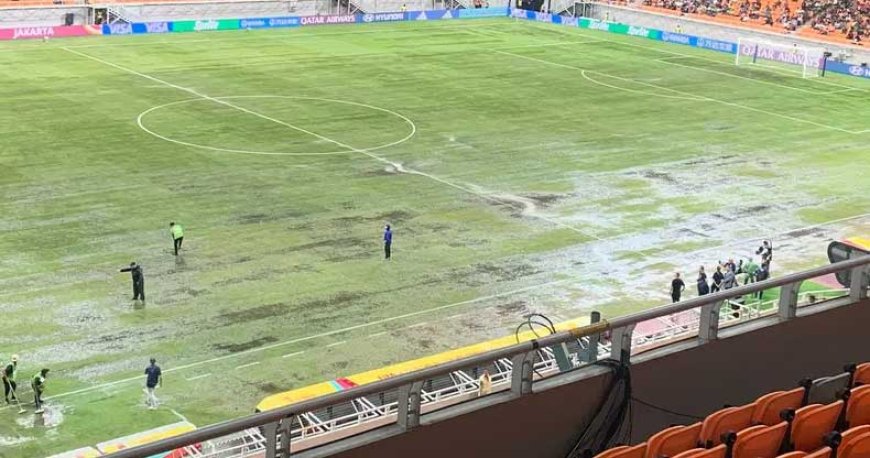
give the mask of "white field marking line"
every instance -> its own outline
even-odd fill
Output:
[[[697,55],[687,54],[660,48],[661,47],[649,46],[606,38],[606,36],[601,36],[599,41],[611,43],[624,46],[639,48],[686,58],[693,58],[708,61],[719,64],[723,64],[726,62]],[[534,21],[524,21],[525,23],[549,30],[558,30],[563,34],[571,36],[592,37],[602,35],[601,33],[593,33],[589,34],[583,33],[571,33],[572,30],[580,31],[580,29],[561,27],[551,27],[545,24]],[[867,89],[819,80],[813,80],[814,83],[849,89],[864,91],[870,91],[870,89]],[[776,72],[780,76],[795,78],[800,77],[790,74],[784,74]]]
[[[464,316],[464,314],[456,314],[449,316],[445,319],[449,320],[456,319],[460,318]]]
[[[184,379],[189,382],[192,381],[198,380],[204,378],[205,378],[211,375],[211,373],[205,373],[207,374],[203,374],[187,378]]]
[[[406,328],[409,329],[421,327],[428,325],[428,322],[424,321],[422,322],[421,322],[407,326]]]
[[[287,127],[294,130],[311,135],[326,142],[332,143],[340,147],[369,157],[375,160],[393,167],[399,172],[421,176],[498,204],[503,205],[503,201],[488,194],[476,191],[434,175],[412,169],[406,169],[400,163],[395,162],[364,149],[360,149],[317,133],[226,101],[221,98],[215,98],[199,92],[193,89],[177,85],[166,81],[93,56],[63,47],[63,50],[137,76],[178,89],[196,96]],[[542,215],[532,214],[530,216],[594,239],[603,240],[599,237],[573,226]]]
[[[238,370],[250,367],[257,365],[261,364],[260,363],[259,361],[255,361],[257,362],[253,362],[246,364],[240,365],[236,367],[235,366],[235,370]]]
[[[151,112],[171,106],[203,100],[202,98],[190,98],[153,107],[141,113],[137,118],[137,124],[140,129],[162,140],[190,147],[222,152],[258,155],[293,156],[313,156],[347,154],[354,152],[349,150],[343,150],[327,152],[266,152],[215,147],[187,142],[164,136],[149,129],[145,126],[143,120]],[[312,100],[330,102],[361,107],[390,114],[404,121],[410,128],[410,132],[404,137],[393,142],[362,149],[366,151],[374,151],[398,145],[409,140],[416,134],[417,128],[415,123],[407,117],[395,111],[373,105],[350,101],[315,97],[270,95],[253,95],[249,96],[227,96],[214,98],[215,100],[238,99],[277,98],[301,100]]]
[[[269,350],[293,344],[341,334],[418,316],[461,306],[526,292],[547,287],[555,286],[570,282],[566,279],[548,282],[507,291],[417,311],[360,324],[284,341],[231,354],[224,355],[166,369],[162,372],[170,373],[184,370]],[[66,397],[90,392],[138,380],[143,377],[137,376],[96,385],[51,396],[47,400]],[[2,406],[1,411],[11,406]]]
[[[379,332],[371,334],[368,335],[367,338],[375,338],[383,336],[387,334],[389,332],[385,331],[381,331],[383,332]]]
[[[706,100],[698,97],[690,97],[669,95],[652,93],[639,90],[635,90],[627,88],[611,85],[594,79],[587,75],[586,70],[581,70],[581,76],[585,79],[595,84],[621,91],[638,94],[648,97],[652,96],[673,99],[706,102]]]
[[[304,349],[303,351],[299,351],[287,354],[281,356],[281,358],[289,358],[301,355],[305,353],[306,352]]]
[[[343,341],[337,341],[326,345],[325,348],[330,348],[346,344],[348,342],[345,340],[341,340]]]
[[[798,118],[744,105],[712,98],[653,84],[617,76],[573,66],[508,52],[502,51],[494,51],[494,52],[545,64],[592,73],[616,79],[627,81],[646,86],[691,97],[696,97],[700,100],[718,103],[724,105],[760,113],[801,123],[808,124],[827,129],[855,135],[864,131],[855,131],[827,125],[804,119]],[[654,94],[647,94],[653,97]]]
[[[833,94],[844,90],[826,91],[817,91],[800,88],[762,80],[758,79],[715,70],[672,62],[664,59],[655,59],[658,62],[704,72],[726,76],[741,79],[758,83],[770,85],[782,88],[817,95],[822,95]]]

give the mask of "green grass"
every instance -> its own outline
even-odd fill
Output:
[[[763,236],[789,242],[777,254],[776,273],[823,262],[826,239],[869,229],[864,218],[845,221],[811,232],[782,236],[794,228],[870,213],[867,173],[870,83],[838,76],[809,80],[729,64],[729,56],[643,40],[506,20],[378,25],[306,29],[62,40],[0,44],[0,137],[0,311],[3,315],[0,355],[21,354],[23,379],[44,366],[53,369],[47,392],[65,420],[53,428],[33,424],[33,417],[0,409],[0,454],[5,458],[42,456],[160,426],[184,416],[200,426],[251,412],[259,400],[270,394],[507,334],[531,310],[563,321],[597,308],[608,317],[667,302],[667,284],[674,268],[690,272],[726,257],[747,257],[756,243],[737,241]],[[167,369],[163,410],[143,410],[140,373],[152,355]],[[133,259],[144,265],[149,302],[144,308],[131,305],[129,277],[117,271]],[[173,258],[167,224],[174,219],[186,227],[184,256]],[[395,229],[394,262],[381,261],[381,228],[388,221]]]

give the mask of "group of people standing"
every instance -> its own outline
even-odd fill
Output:
[[[21,406],[20,399],[17,391],[18,387],[17,380],[19,356],[13,354],[9,363],[5,366],[0,374],[4,387],[4,395],[6,404],[16,403]],[[50,371],[48,368],[43,368],[31,378],[31,387],[34,397],[35,413],[43,413],[43,405],[42,396],[45,389],[47,376]],[[21,413],[25,412],[22,408]]]
[[[737,262],[732,258],[725,262],[719,261],[715,271],[709,279],[704,266],[700,267],[696,278],[697,294],[701,296],[733,288],[738,286],[760,281],[767,280],[770,276],[770,267],[773,255],[773,246],[771,240],[764,240],[755,253],[761,256],[761,264],[756,264],[751,257],[745,261],[741,260]],[[674,303],[679,301],[685,289],[685,284],[678,271],[671,283],[671,298]],[[763,292],[759,291],[756,296],[761,299]]]

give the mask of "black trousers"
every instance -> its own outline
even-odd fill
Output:
[[[40,389],[39,389],[34,385],[33,387],[32,385],[34,396],[34,402],[36,409],[37,410],[41,409],[43,403],[42,398],[42,393]]]
[[[174,239],[174,252],[176,256],[178,255],[178,251],[182,248],[183,237],[179,237],[181,238]]]
[[[144,280],[137,281],[139,282],[133,281],[133,289],[134,295],[133,300],[141,299],[143,301],[145,300],[144,285]]]
[[[671,294],[673,303],[679,302],[680,300],[681,295],[680,292],[676,292]]]
[[[17,400],[16,396],[17,386],[15,382],[11,380],[6,379],[3,380],[4,384],[4,389],[5,399],[8,403],[10,400]],[[12,395],[10,399],[10,394]]]
[[[390,259],[391,257],[391,242],[385,242],[384,247],[385,255],[385,259]]]

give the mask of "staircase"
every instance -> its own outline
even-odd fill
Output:
[[[108,24],[125,23],[132,23],[138,21],[138,15],[133,14],[129,9],[122,5],[118,4],[106,6],[107,20]]]

